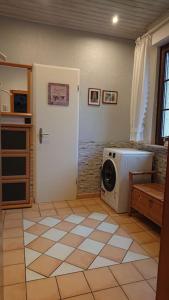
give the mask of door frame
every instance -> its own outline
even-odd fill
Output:
[[[168,300],[169,298],[169,247],[169,147],[168,147],[167,168],[166,178],[165,189],[164,201],[163,216],[163,220],[161,233],[160,250],[159,265],[158,272],[157,287],[156,300]]]

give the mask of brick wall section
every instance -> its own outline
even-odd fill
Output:
[[[154,145],[148,145],[141,143],[119,142],[114,143],[110,143],[104,144],[106,143],[84,142],[79,142],[79,155],[78,178],[78,194],[92,193],[96,193],[100,192],[100,167],[102,163],[102,159],[104,147],[111,147],[134,148],[154,152],[153,168],[157,173],[154,178],[156,182],[163,183],[165,182],[166,171],[167,157],[167,149],[163,147]]]

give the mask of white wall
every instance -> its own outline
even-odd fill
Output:
[[[7,56],[9,61],[20,63],[38,63],[80,68],[81,72],[80,110],[80,141],[99,141],[103,142],[125,140],[129,140],[129,122],[130,100],[131,82],[132,76],[133,60],[134,42],[115,38],[111,38],[75,31],[59,29],[50,26],[25,22],[15,20],[1,17],[0,22],[0,48]],[[87,101],[88,87],[117,90],[119,93],[118,105],[108,106],[110,105],[97,107],[88,106]]]

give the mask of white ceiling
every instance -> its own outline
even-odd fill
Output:
[[[137,38],[140,34],[144,33],[149,26],[169,10],[169,0],[0,0],[0,15],[46,24],[49,24],[61,27],[68,28],[90,32],[93,32],[107,35],[133,39]],[[115,13],[119,16],[119,23],[113,26],[111,22],[112,17]]]

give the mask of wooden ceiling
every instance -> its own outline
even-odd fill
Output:
[[[169,0],[0,0],[0,15],[6,16],[28,21],[53,25],[61,27],[102,34],[130,39],[135,39],[146,31],[149,26],[169,10]],[[116,13],[119,17],[119,23],[113,26],[111,20]]]

